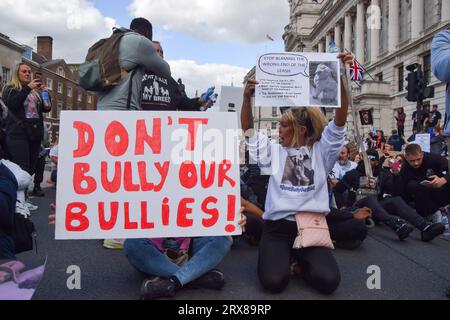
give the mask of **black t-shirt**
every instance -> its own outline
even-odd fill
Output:
[[[153,111],[175,111],[179,110],[188,111],[199,111],[200,106],[197,99],[189,99],[180,87],[179,83],[169,76],[169,78],[158,75],[150,71],[149,71],[144,74],[142,81],[142,93],[141,106],[142,110]]]
[[[171,78],[162,77],[150,72],[144,74],[142,81],[142,91],[141,108],[144,110],[154,110],[152,111],[160,110],[164,111],[177,110],[177,107],[183,99],[178,87],[178,84]]]
[[[430,115],[429,122],[430,127],[435,127],[437,125],[438,121],[438,120],[442,119],[442,116],[440,112],[438,111],[433,111],[429,113],[431,114]]]

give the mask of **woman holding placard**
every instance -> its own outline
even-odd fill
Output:
[[[296,259],[300,266],[301,274],[307,283],[322,293],[330,294],[336,290],[340,282],[340,272],[331,250],[333,246],[330,239],[325,217],[330,212],[328,199],[327,176],[331,171],[345,142],[345,130],[348,108],[348,101],[345,90],[341,87],[341,108],[336,110],[334,121],[327,125],[325,117],[319,108],[295,108],[285,112],[281,120],[279,132],[281,144],[271,144],[269,139],[262,134],[253,132],[253,118],[251,106],[251,98],[258,83],[253,79],[249,79],[244,94],[244,99],[241,116],[242,127],[246,134],[251,159],[256,161],[263,172],[271,176],[269,184],[264,216],[265,224],[259,250],[258,273],[262,285],[268,290],[274,293],[281,293],[288,285],[290,274],[290,256]],[[337,57],[345,64],[350,64],[353,60],[352,54],[341,54]]]

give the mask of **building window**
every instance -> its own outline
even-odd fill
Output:
[[[3,83],[5,83],[5,84],[10,82],[11,81],[10,74],[10,69],[6,68],[7,67],[2,67],[2,75]]]
[[[403,64],[397,68],[398,72],[398,92],[403,92],[405,88],[404,85],[404,66]]]
[[[56,119],[60,119],[60,114],[62,110],[63,106],[61,101],[58,101],[57,106],[57,110]]]
[[[53,80],[49,78],[47,78],[47,87],[49,90],[53,90]]]
[[[378,82],[383,82],[383,73],[380,73],[376,75],[375,78]]]
[[[78,93],[78,100],[77,98],[78,102],[80,102],[82,101],[82,93]]]
[[[431,56],[429,53],[423,57],[423,70],[425,79],[429,84],[431,81],[432,74],[431,67]]]
[[[278,123],[276,122],[272,122],[272,128],[273,130],[277,130]]]
[[[60,81],[58,84],[58,88],[57,92],[60,94],[64,93],[63,92],[63,85]]]
[[[68,97],[72,97],[72,87],[68,87],[68,91],[67,95]]]
[[[277,117],[278,113],[278,108],[274,107],[272,109],[272,117]]]
[[[87,98],[88,104],[90,104],[92,103],[92,99],[91,95],[88,95],[88,100]]]
[[[65,73],[63,67],[58,67],[57,72],[57,74],[63,77],[65,77]]]

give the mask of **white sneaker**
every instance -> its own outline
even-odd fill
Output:
[[[31,215],[30,210],[24,204],[19,201],[17,201],[16,204],[15,212],[22,215],[26,218],[30,217]]]
[[[109,249],[116,249],[118,250],[123,249],[124,239],[105,239],[103,243],[103,247]]]
[[[34,205],[29,202],[25,202],[25,206],[31,211],[34,211],[38,210],[38,206]]]

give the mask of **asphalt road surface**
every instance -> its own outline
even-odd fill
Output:
[[[307,287],[301,279],[293,277],[288,287],[282,294],[274,295],[264,291],[259,283],[256,272],[257,250],[242,239],[237,239],[231,251],[218,267],[225,273],[226,284],[222,291],[184,289],[177,293],[175,299],[184,300],[342,300],[362,299],[375,300],[445,299],[445,288],[450,285],[450,240],[444,236],[429,243],[420,242],[420,233],[416,230],[407,241],[399,242],[394,234],[382,225],[369,231],[369,236],[360,248],[354,251],[336,250],[335,254],[341,270],[342,280],[338,289],[332,296],[324,296]],[[55,201],[55,188],[45,188],[46,198],[32,198],[31,202],[40,207],[31,215],[38,231],[38,254],[30,252],[18,256],[28,265],[38,265],[47,259],[45,275],[33,298],[39,300],[138,300],[141,282],[146,278],[134,269],[127,261],[122,250],[110,250],[102,248],[102,241],[54,241],[54,226],[48,225],[49,204]],[[70,275],[66,270],[71,266],[78,266],[81,271],[81,290],[68,290],[67,280]],[[367,286],[367,282],[372,273],[368,273],[369,266],[378,266],[381,272],[381,288],[370,290]]]

